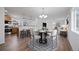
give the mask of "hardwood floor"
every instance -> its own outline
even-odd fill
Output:
[[[18,38],[17,35],[8,35],[6,36],[5,37],[5,43],[1,49],[0,47],[0,50],[7,51],[26,51],[24,50],[30,51],[32,49],[28,48],[28,43],[30,40],[30,38]]]
[[[55,51],[72,51],[72,48],[67,38],[68,37],[59,36],[58,39],[57,43],[58,47],[57,45],[57,50]]]
[[[0,51],[32,51],[32,49],[28,47],[28,42],[30,42],[31,38],[18,38],[17,35],[9,35],[5,36],[5,44],[1,45],[0,47]],[[72,51],[72,49],[69,43],[69,42],[66,37],[60,36],[59,35],[57,43],[57,47],[56,51]]]

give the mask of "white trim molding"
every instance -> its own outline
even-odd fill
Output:
[[[79,34],[79,31],[77,29],[76,23],[77,24],[76,22],[77,18],[76,20],[76,15],[77,13],[76,8],[72,8],[71,13],[71,30],[76,33]]]

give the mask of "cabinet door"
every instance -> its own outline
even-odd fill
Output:
[[[17,34],[18,32],[18,28],[14,27],[16,28],[12,28],[12,34]]]
[[[11,20],[11,16],[6,15],[5,18],[6,21],[10,21]]]

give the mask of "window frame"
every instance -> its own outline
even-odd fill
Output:
[[[77,13],[77,7],[73,8],[72,7],[71,16],[71,30],[76,33],[79,34],[79,30],[77,30],[77,15],[76,17]]]

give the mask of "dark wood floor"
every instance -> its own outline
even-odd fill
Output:
[[[0,46],[0,51],[32,51],[32,49],[28,47],[28,42],[30,42],[31,38],[18,38],[17,35],[9,35],[5,36],[5,44],[1,45]],[[58,39],[57,43],[57,47],[56,51],[72,51],[72,49],[67,38],[62,36],[59,36]]]
[[[58,44],[57,49],[56,51],[72,51],[72,48],[67,38],[68,37],[59,36],[57,43],[58,42],[57,46]]]

